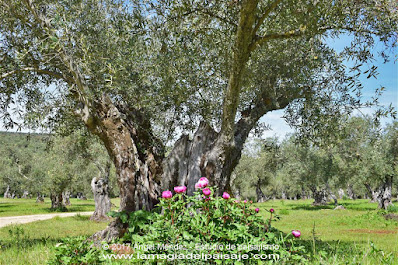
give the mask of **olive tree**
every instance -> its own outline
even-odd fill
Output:
[[[200,175],[208,177],[219,189],[218,194],[229,189],[231,173],[239,161],[244,142],[261,117],[270,111],[286,108],[290,123],[301,128],[301,132],[310,134],[322,130],[321,124],[338,117],[341,110],[349,110],[358,103],[351,90],[360,91],[357,72],[349,74],[343,66],[344,59],[352,59],[358,66],[372,59],[373,55],[371,49],[377,39],[389,46],[396,44],[397,14],[394,1],[329,1],[276,0],[266,1],[253,0],[231,1],[146,1],[83,0],[61,1],[35,0],[0,0],[1,109],[4,123],[10,127],[15,123],[9,109],[24,104],[20,112],[26,122],[35,124],[38,119],[49,125],[67,124],[67,127],[78,124],[84,125],[92,134],[100,138],[115,166],[121,198],[120,209],[128,212],[140,209],[152,209],[157,202],[161,189],[167,189],[176,184],[185,184],[191,194]],[[325,42],[325,38],[335,38],[344,33],[353,35],[353,42],[339,55]],[[121,235],[122,223],[118,220],[98,236],[109,238]],[[165,146],[177,133],[182,131],[182,135],[174,144],[172,151],[166,157]]]

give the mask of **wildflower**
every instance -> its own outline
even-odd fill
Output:
[[[167,191],[163,191],[162,194],[162,198],[168,199],[172,197],[172,192],[168,190]]]
[[[187,190],[186,186],[176,186],[175,188],[174,186],[174,191],[177,193],[183,193]]]
[[[256,208],[255,211],[257,214],[259,212],[259,208]]]
[[[274,213],[274,209],[272,207],[269,211],[272,213]]]

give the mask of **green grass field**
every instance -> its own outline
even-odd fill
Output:
[[[314,226],[315,228],[315,237],[326,243],[336,243],[356,245],[365,247],[370,245],[370,241],[374,243],[376,247],[388,252],[393,252],[396,257],[398,257],[398,221],[390,220],[385,220],[383,216],[377,211],[377,203],[368,203],[368,200],[345,200],[338,202],[346,208],[346,210],[333,210],[335,205],[319,206],[311,206],[312,200],[289,201],[277,200],[254,205],[259,207],[264,216],[269,216],[269,212],[265,213],[266,209],[274,208],[276,212],[282,219],[273,223],[275,227],[287,233],[295,229],[302,231],[302,239],[307,240],[312,240]]]
[[[11,216],[31,215],[38,214],[54,213],[54,210],[50,210],[51,204],[50,198],[45,198],[44,203],[36,203],[34,199],[8,199],[0,198],[0,217]],[[85,200],[81,200],[74,198],[70,198],[71,206],[67,207],[68,212],[85,212],[94,211],[95,207],[94,200],[92,199]],[[118,197],[111,200],[114,205],[118,206],[120,201]]]
[[[310,245],[316,255],[323,256],[327,252],[329,262],[312,264],[398,264],[398,221],[385,220],[378,210],[376,204],[371,204],[366,200],[340,201],[348,210],[333,210],[333,205],[317,207],[311,205],[312,200],[288,201],[276,200],[252,205],[260,208],[260,213],[269,219],[269,214],[266,210],[274,208],[276,214],[282,218],[278,221],[273,222],[273,226],[287,233],[294,229],[300,230],[303,234],[297,242]],[[0,264],[44,264],[52,254],[52,248],[62,237],[82,235],[88,236],[103,228],[108,224],[92,222],[87,216],[75,216],[77,217],[60,218],[0,228]],[[32,201],[19,199],[10,201],[0,200],[0,205],[4,204],[9,206],[1,208],[1,216],[40,213],[48,212],[44,204],[37,206],[32,213],[27,210],[32,206]],[[93,210],[93,202],[89,200],[80,202],[73,200],[74,207],[83,211]],[[371,241],[375,247],[372,252]],[[315,230],[315,241],[314,238],[314,226]],[[118,203],[117,199],[113,203]]]

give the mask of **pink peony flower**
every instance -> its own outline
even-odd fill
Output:
[[[274,209],[272,208],[269,210],[272,214],[274,211]]]
[[[208,187],[209,181],[207,178],[203,177],[201,177],[197,183],[196,182],[195,187],[196,189],[201,188],[205,188],[207,185]]]
[[[256,208],[255,211],[257,214],[259,212],[259,208]]]
[[[168,191],[163,191],[162,194],[162,198],[168,199],[172,197],[172,192],[167,190]]]
[[[299,238],[301,236],[301,232],[298,230],[292,230],[292,235],[297,238]]]
[[[224,192],[222,196],[224,199],[230,199],[230,195],[226,192]]]
[[[174,191],[177,193],[183,193],[187,190],[186,186],[176,186],[175,188],[174,186]]]
[[[208,188],[206,188],[202,190],[204,195],[207,196],[209,196],[211,194],[211,190]]]

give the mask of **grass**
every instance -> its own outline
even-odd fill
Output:
[[[51,207],[51,202],[49,198],[45,198],[44,203],[35,203],[36,199],[8,199],[0,198],[0,217],[11,216],[31,215],[35,214],[39,214],[54,213],[54,210],[50,209]],[[74,198],[70,198],[71,206],[66,207],[68,212],[85,212],[94,211],[95,207],[94,200],[92,199],[85,200],[81,200]],[[119,197],[111,200],[114,205],[119,205]]]
[[[4,227],[0,229],[0,264],[46,264],[46,262],[52,254],[52,247],[63,238],[69,236],[76,236],[81,235],[90,236],[95,232],[105,228],[108,223],[98,223],[89,220],[89,216],[78,216],[64,218],[56,217],[49,220],[35,222],[22,225],[15,225]]]
[[[277,200],[253,205],[260,208],[260,212],[264,217],[269,218],[268,209],[275,208],[275,213],[282,218],[273,222],[273,226],[287,233],[294,229],[299,229],[303,234],[296,242],[307,246],[311,250],[309,254],[314,256],[314,261],[310,264],[398,264],[398,221],[385,220],[382,215],[377,209],[377,205],[364,200],[344,200],[339,202],[348,210],[335,210],[332,204],[320,207],[312,206],[310,200],[290,201]],[[88,216],[76,216],[65,218],[55,218],[48,220],[0,228],[0,264],[44,264],[52,256],[53,246],[63,238],[69,236],[90,236],[95,232],[106,227],[107,223],[98,223],[90,221]],[[10,200],[19,206],[9,206],[1,209],[7,209],[11,212],[1,212],[3,216],[12,214],[17,215],[24,213],[32,215],[32,211],[27,211],[32,202],[28,200]],[[94,203],[90,200],[82,201],[73,199],[71,209],[81,209],[81,211],[92,211]],[[35,213],[42,213],[46,211],[45,207],[41,206],[35,209]],[[0,200],[5,204],[13,204],[8,201]],[[117,205],[118,201],[112,200]]]
[[[275,213],[279,215],[281,219],[273,223],[273,226],[287,233],[297,229],[301,231],[303,240],[312,241],[313,235],[313,230],[315,230],[315,236],[324,242],[331,244],[345,244],[356,245],[360,247],[368,247],[372,241],[378,249],[391,252],[398,258],[398,222],[393,220],[385,220],[381,213],[377,209],[377,204],[368,202],[368,200],[345,200],[339,202],[348,210],[334,210],[334,204],[323,206],[311,206],[312,200],[288,201],[276,200],[254,205],[260,208],[260,212],[265,216],[269,217],[268,209],[275,208]]]

